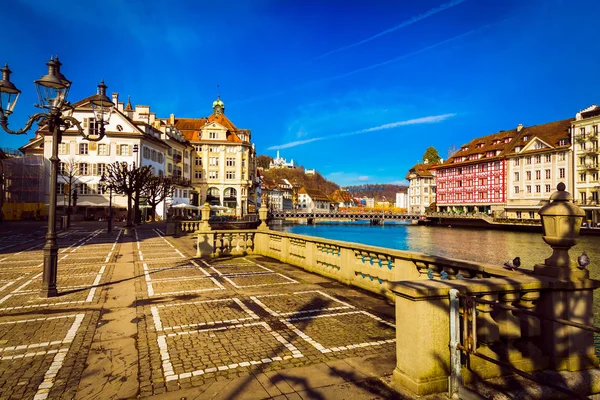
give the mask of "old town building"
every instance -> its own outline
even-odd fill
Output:
[[[510,133],[515,138],[507,152],[506,197],[505,212],[498,216],[513,219],[539,219],[537,212],[555,190],[559,182],[563,182],[566,186],[568,191],[572,191],[573,183],[571,174],[570,129],[572,119],[558,121],[529,127],[519,126]]]
[[[427,163],[418,164],[412,167],[405,178],[409,181],[408,196],[408,212],[416,214],[424,214],[431,204],[436,202],[436,196],[435,165]]]
[[[162,123],[173,127],[180,131],[191,144],[194,151],[190,154],[192,169],[191,181],[199,204],[207,202],[214,206],[226,207],[230,213],[240,216],[256,210],[256,153],[252,143],[250,130],[237,128],[225,115],[225,104],[218,98],[213,104],[213,112],[210,116],[201,118],[177,118],[172,114],[168,119],[162,119]]]
[[[600,172],[599,161],[599,142],[600,106],[593,105],[577,113],[575,119],[572,123],[571,131],[573,144],[574,182],[574,201],[586,211],[586,222],[596,225],[600,222],[600,210],[599,197],[598,193],[600,189],[599,172]]]

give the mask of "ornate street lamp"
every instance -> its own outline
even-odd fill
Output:
[[[8,128],[8,117],[13,111],[20,92],[10,80],[11,73],[7,63],[2,70],[2,80],[0,80],[0,125],[8,134],[25,134],[35,122],[45,123],[52,137],[51,160],[51,169],[48,220],[48,227],[46,237],[46,243],[43,249],[44,255],[44,262],[42,288],[39,294],[43,297],[52,297],[58,294],[56,286],[58,251],[58,246],[56,240],[56,227],[57,177],[59,160],[58,155],[58,145],[62,140],[62,135],[67,129],[75,128],[86,140],[99,141],[104,137],[106,125],[112,109],[114,105],[105,93],[106,87],[103,82],[98,86],[98,94],[92,96],[91,101],[99,127],[98,131],[91,136],[85,133],[78,120],[68,115],[64,115],[63,111],[72,112],[73,108],[67,101],[67,96],[72,83],[59,71],[62,64],[57,58],[51,58],[47,64],[49,72],[34,82],[36,87],[40,103],[36,106],[44,111],[30,117],[28,121],[22,129],[15,131]]]
[[[576,244],[585,212],[572,202],[573,198],[571,194],[567,192],[565,184],[561,182],[557,187],[557,191],[551,195],[550,202],[541,208],[538,213],[541,218],[544,233],[543,240],[552,247],[553,251],[551,257],[547,258],[543,265],[537,265],[533,268],[535,273],[548,276],[562,280],[575,280],[588,278],[590,272],[578,268],[576,262],[569,257],[569,249]]]
[[[112,233],[112,193],[113,185],[107,183],[107,180],[104,173],[103,172],[101,177],[100,182],[104,187],[108,187],[109,191],[109,213],[108,220],[107,233],[110,234]]]

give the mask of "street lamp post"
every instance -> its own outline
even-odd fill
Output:
[[[108,187],[109,191],[109,213],[108,220],[107,233],[110,234],[112,233],[112,217],[113,219],[112,210],[112,193],[113,185],[111,184],[107,184],[107,182],[104,172],[101,177],[100,182],[106,187]]]
[[[106,87],[103,82],[98,86],[99,92],[89,99],[100,128],[98,133],[93,138],[85,133],[78,120],[71,116],[62,114],[66,112],[72,112],[73,108],[66,100],[71,84],[60,71],[62,64],[57,58],[51,58],[47,64],[49,72],[34,82],[37,90],[40,103],[37,107],[42,109],[42,113],[37,113],[30,117],[28,121],[22,129],[15,131],[8,128],[8,116],[12,113],[18,98],[21,93],[10,80],[11,71],[7,64],[1,69],[2,75],[0,82],[0,126],[9,134],[24,134],[30,129],[34,122],[45,123],[52,137],[51,157],[50,158],[51,166],[49,200],[48,223],[45,245],[43,249],[44,258],[43,267],[42,288],[39,296],[46,297],[56,297],[58,293],[56,286],[57,274],[58,248],[56,237],[57,180],[59,159],[58,154],[58,146],[62,139],[62,133],[74,127],[86,140],[99,141],[104,137],[104,126],[108,121],[114,105],[105,93]]]

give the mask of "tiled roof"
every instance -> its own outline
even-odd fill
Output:
[[[199,140],[199,132],[208,124],[215,122],[228,129],[227,142],[244,143],[237,134],[240,133],[248,133],[248,130],[239,130],[225,115],[221,114],[217,115],[213,114],[208,117],[200,118],[175,118],[175,122],[174,126],[183,133],[186,138],[191,141],[195,141]]]
[[[314,201],[318,200],[321,201],[326,201],[331,202],[331,199],[321,191],[314,189],[308,189],[303,187],[299,189],[299,193],[302,194],[306,194]]]
[[[458,151],[442,164],[437,166],[436,169],[441,169],[451,167],[457,165],[465,165],[501,159],[514,152],[515,146],[525,147],[534,137],[538,137],[552,145],[557,147],[559,139],[569,139],[569,132],[568,130],[573,119],[568,119],[529,127],[522,127],[496,133],[474,139],[460,148],[462,149]],[[464,160],[456,162],[457,158],[461,158]]]
[[[430,164],[420,163],[422,164],[417,164],[411,168],[410,168],[408,173],[405,179],[409,179],[409,176],[413,174],[417,175],[419,177],[433,177],[433,175],[431,171],[435,168],[437,164]]]
[[[527,154],[546,151],[548,149],[529,149],[526,151],[521,150],[518,154],[515,149],[518,145],[523,149],[536,138],[541,140],[554,148],[570,148],[570,134],[569,130],[574,119],[572,118],[539,125],[524,128],[521,130],[520,135],[512,144],[511,148],[507,150],[506,155],[509,156],[519,154]],[[566,139],[565,143],[560,145],[561,139]]]
[[[352,200],[352,196],[349,191],[337,190],[332,194],[332,199],[336,202],[351,202]]]

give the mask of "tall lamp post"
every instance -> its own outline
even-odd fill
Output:
[[[108,122],[114,104],[106,95],[106,85],[102,82],[98,87],[98,93],[89,99],[100,129],[91,135],[85,133],[78,120],[71,116],[62,113],[71,112],[75,109],[67,102],[67,96],[72,83],[59,71],[62,64],[57,58],[51,58],[47,64],[49,72],[34,82],[37,90],[40,104],[35,106],[43,110],[31,116],[23,128],[15,131],[8,128],[8,116],[12,113],[18,98],[21,93],[10,80],[11,71],[7,64],[1,69],[2,75],[0,82],[0,126],[9,134],[24,134],[30,129],[34,122],[44,123],[52,137],[51,148],[51,169],[49,199],[48,224],[45,245],[43,249],[44,257],[41,297],[56,297],[58,293],[56,286],[57,274],[58,248],[56,237],[56,220],[58,157],[58,146],[62,139],[62,134],[66,131],[73,128],[87,140],[98,141],[104,137],[105,131],[104,127]]]
[[[109,191],[109,212],[107,229],[107,233],[110,234],[112,233],[112,216],[113,218],[112,211],[112,195],[113,185],[107,183],[107,180],[104,173],[103,173],[100,180],[101,184],[105,186],[103,187],[108,187]]]

